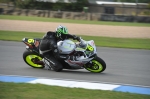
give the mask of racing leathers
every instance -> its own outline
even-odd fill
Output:
[[[41,41],[39,48],[40,54],[49,61],[54,61],[50,63],[55,63],[57,61],[58,63],[58,60],[64,60],[68,59],[72,60],[73,59],[73,55],[71,58],[69,55],[60,54],[57,48],[57,42],[60,40],[70,39],[71,37],[71,39],[80,41],[80,38],[77,36],[69,34],[62,35],[61,38],[61,39],[56,37],[56,33],[54,32],[48,31],[50,32],[48,32],[44,35],[42,40]]]

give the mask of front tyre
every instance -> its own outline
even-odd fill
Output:
[[[29,50],[25,50],[23,54],[23,60],[30,66],[34,68],[44,68],[44,66],[39,64],[36,64],[32,61],[35,59],[41,61],[42,59],[37,53],[28,51]]]
[[[85,67],[85,69],[86,69],[91,72],[98,73],[99,73],[103,72],[106,68],[106,63],[104,62],[105,61],[100,58],[101,57],[96,57],[92,60],[90,61],[92,62],[87,63]]]

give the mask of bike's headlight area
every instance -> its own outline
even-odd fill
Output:
[[[89,57],[93,55],[94,53],[94,51],[85,51],[86,56]]]

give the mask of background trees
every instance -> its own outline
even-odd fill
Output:
[[[88,0],[76,0],[76,2],[66,3],[64,3],[64,0],[57,0],[59,1],[55,3],[49,2],[44,2],[44,0],[43,1],[41,0],[40,1],[36,0],[0,0],[0,2],[3,2],[8,4],[8,6],[11,2],[15,7],[26,9],[34,9],[47,10],[51,10],[58,11],[56,10],[66,11],[70,11],[77,12],[75,11],[79,12],[83,11],[83,7],[88,7],[89,3],[88,4]],[[114,0],[114,1],[118,2],[116,1],[123,2],[129,2],[136,3],[134,2],[145,3],[149,3],[150,5],[150,0]],[[149,6],[148,8],[150,8]]]
[[[60,0],[57,2],[56,3],[48,2],[33,0],[0,0],[0,2],[8,3],[12,3],[16,6],[15,7],[26,9],[37,9],[46,10],[44,9],[51,10],[56,10],[71,11],[82,11],[83,9],[83,7],[88,6],[88,0],[77,0],[77,2],[66,3],[62,2],[65,0]]]

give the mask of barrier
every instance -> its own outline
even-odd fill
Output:
[[[103,14],[102,13],[101,18],[100,20],[105,21],[112,21],[125,22],[141,22],[150,23],[150,17],[146,16],[132,16],[118,15],[113,15]]]
[[[118,15],[108,14],[94,13],[90,13],[78,12],[74,12],[58,11],[42,10],[38,10],[22,9],[2,9],[1,7],[0,12],[0,14],[7,15],[12,15],[33,16],[42,17],[59,18],[67,19],[82,20],[86,20],[103,21],[110,21],[127,22],[141,22],[150,23],[150,16],[139,16],[123,15]]]

